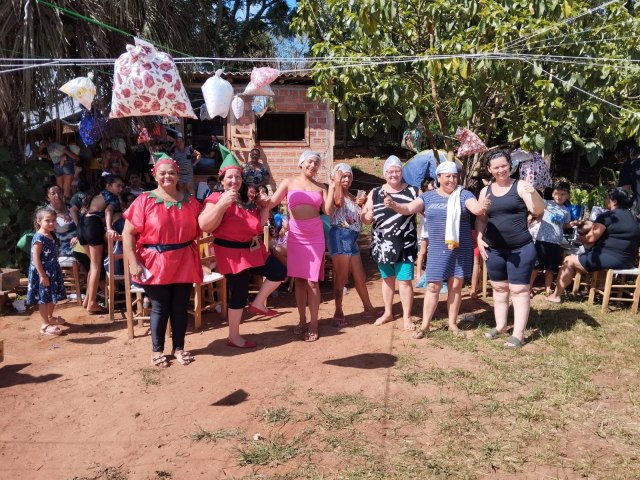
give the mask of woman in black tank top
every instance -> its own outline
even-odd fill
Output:
[[[536,260],[536,253],[531,235],[528,230],[527,214],[538,216],[544,212],[544,202],[532,185],[525,181],[516,181],[510,178],[511,160],[508,152],[498,150],[485,155],[485,164],[494,179],[493,183],[481,191],[478,201],[483,202],[487,197],[491,203],[486,216],[477,217],[476,224],[478,249],[486,262],[488,275],[491,281],[493,291],[496,326],[484,335],[493,340],[506,332],[510,296],[514,307],[514,324],[513,335],[506,340],[505,347],[517,348],[522,345],[530,308],[529,285],[530,275]]]

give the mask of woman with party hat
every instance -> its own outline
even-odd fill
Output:
[[[201,236],[197,218],[201,211],[201,205],[193,196],[178,189],[179,167],[173,159],[164,153],[153,153],[157,160],[151,172],[159,187],[137,197],[123,215],[126,220],[123,232],[124,252],[129,261],[131,273],[137,283],[141,284],[151,302],[152,365],[165,368],[170,365],[164,353],[164,343],[167,321],[171,321],[173,350],[172,354],[178,363],[188,365],[194,358],[184,348],[187,320],[187,308],[193,284],[203,281],[203,273],[196,241]]]
[[[248,296],[250,279],[253,274],[267,277],[247,312],[267,317],[277,315],[277,311],[267,308],[266,301],[269,295],[276,290],[287,274],[285,266],[269,253],[262,241],[263,226],[268,220],[269,210],[258,206],[247,198],[247,187],[243,182],[243,170],[232,153],[220,144],[220,149],[223,159],[219,173],[219,179],[225,191],[212,193],[204,202],[204,208],[199,217],[200,228],[214,235],[213,243],[217,261],[217,270],[226,277],[229,292],[228,307],[229,336],[226,343],[231,347],[242,348],[255,348],[257,344],[240,336],[239,327]]]

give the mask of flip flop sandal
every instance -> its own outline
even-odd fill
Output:
[[[177,362],[181,364],[186,366],[187,365],[194,361],[194,359],[190,352],[186,351],[175,351],[173,354],[176,359]]]
[[[343,328],[348,327],[349,323],[345,317],[333,317],[333,326],[337,328]]]
[[[306,342],[313,342],[317,341],[319,337],[318,333],[311,332],[307,332],[305,335],[304,340]]]
[[[152,365],[153,365],[160,368],[166,368],[170,365],[165,355],[159,355],[161,356],[154,357],[152,360]]]
[[[62,331],[55,325],[51,324],[43,324],[40,329],[40,333],[44,335],[57,336],[61,335]]]
[[[50,317],[49,320],[49,324],[52,325],[66,325],[67,323],[65,319],[59,316],[54,316],[56,317]]]
[[[374,320],[378,318],[384,313],[384,309],[377,308],[372,311],[365,311],[361,313],[361,318],[365,320]]]
[[[424,330],[420,328],[418,328],[413,332],[412,337],[414,339],[422,339],[428,336],[429,335],[429,331]]]
[[[492,328],[487,332],[484,333],[485,338],[492,340],[494,340],[502,336],[503,336],[507,335],[505,334],[507,333],[501,332],[496,328]]]
[[[510,336],[504,345],[505,348],[510,349],[518,349],[522,347],[523,343],[524,342],[514,336]]]
[[[306,333],[308,329],[308,324],[305,323],[304,325],[300,324],[294,327],[293,332],[297,335],[302,335]]]

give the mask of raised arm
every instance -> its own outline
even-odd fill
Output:
[[[367,199],[361,211],[360,217],[363,224],[369,225],[373,223],[373,190],[367,195]]]
[[[285,196],[287,194],[288,188],[289,179],[284,179],[280,184],[274,193],[270,198],[267,198],[261,206],[269,209],[270,210],[280,204],[282,200]]]
[[[468,210],[473,214],[477,216],[482,216],[486,215],[487,210],[490,206],[490,199],[486,197],[481,202],[474,197],[466,200],[465,205]]]
[[[217,203],[206,202],[203,210],[198,217],[198,223],[201,230],[211,233],[215,231],[219,226],[229,206],[236,200],[238,193],[232,190],[226,190],[220,197]]]
[[[336,187],[334,182],[330,182],[328,190],[324,189],[322,190],[323,194],[323,198],[324,204],[323,203],[324,210],[327,215],[331,215],[335,210],[334,198],[335,194]]]
[[[530,213],[535,217],[543,214],[545,209],[544,201],[534,188],[529,182],[520,180],[518,183],[518,193],[525,203]]]
[[[390,208],[396,212],[405,215],[410,215],[418,213],[424,210],[424,203],[421,197],[415,199],[409,203],[405,203],[401,204],[392,199],[390,195],[386,195],[384,201],[384,205]]]

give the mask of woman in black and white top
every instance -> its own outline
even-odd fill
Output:
[[[386,198],[393,199],[397,204],[409,203],[418,197],[418,190],[402,181],[402,165],[397,156],[389,156],[383,167],[383,172],[386,182],[383,186],[373,189],[369,194],[361,215],[364,224],[373,224],[372,233],[371,253],[378,266],[382,280],[382,293],[385,311],[376,321],[375,326],[393,321],[392,308],[396,280],[398,281],[400,297],[403,311],[404,329],[408,331],[416,330],[411,318],[411,310],[413,298],[413,290],[414,264],[417,252],[417,232],[415,215],[402,215],[389,208],[385,201]]]

